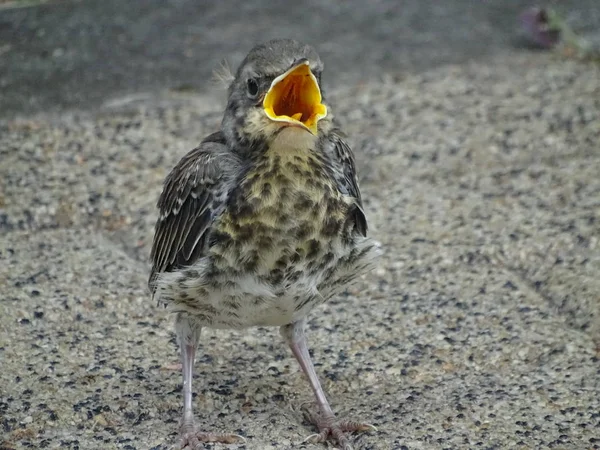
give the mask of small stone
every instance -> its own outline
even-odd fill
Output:
[[[100,426],[104,427],[108,426],[108,422],[104,416],[103,414],[97,414],[93,419],[95,424]]]

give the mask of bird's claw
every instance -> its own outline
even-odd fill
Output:
[[[175,449],[180,450],[200,450],[205,448],[203,443],[214,443],[233,444],[237,443],[246,444],[246,439],[240,435],[228,433],[215,433],[192,431],[182,435],[179,444]]]
[[[304,416],[307,421],[317,426],[319,433],[312,434],[305,439],[302,443],[323,443],[328,442],[337,443],[342,450],[353,450],[345,433],[379,431],[374,425],[365,423],[345,420],[339,421],[334,417],[324,417],[320,415],[312,413],[308,410],[304,410]]]

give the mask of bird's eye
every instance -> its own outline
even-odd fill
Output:
[[[250,97],[254,97],[258,94],[259,88],[258,82],[255,79],[251,78],[247,80],[247,90],[248,94]]]

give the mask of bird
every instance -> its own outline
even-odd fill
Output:
[[[349,433],[376,430],[371,424],[338,419],[332,410],[320,383],[308,350],[305,328],[309,312],[343,290],[372,268],[381,252],[381,244],[367,235],[368,228],[359,188],[354,155],[324,98],[321,83],[323,63],[313,46],[290,39],[278,39],[257,45],[251,49],[235,73],[228,89],[227,102],[219,130],[208,136],[178,162],[166,178],[157,205],[159,210],[150,257],[152,265],[148,284],[155,301],[164,306],[175,316],[175,332],[180,350],[183,384],[183,410],[178,447],[198,450],[206,442],[236,443],[243,436],[200,430],[196,428],[192,402],[194,365],[202,328],[239,329],[261,326],[277,326],[309,382],[316,400],[317,411],[304,414],[319,431],[308,438],[310,442],[333,443],[346,450],[351,449]]]

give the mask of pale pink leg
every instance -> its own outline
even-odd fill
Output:
[[[305,415],[307,419],[318,427],[320,433],[310,436],[307,440],[315,442],[324,442],[331,441],[340,445],[343,450],[352,450],[351,446],[344,432],[367,431],[377,430],[373,425],[363,423],[348,421],[338,421],[335,416],[326,398],[316,373],[308,350],[306,337],[304,331],[305,321],[303,320],[288,325],[282,326],[279,331],[290,347],[294,355],[308,379],[315,396],[319,410],[318,414],[306,412]]]
[[[193,370],[198,343],[199,341],[201,328],[193,323],[191,320],[179,313],[176,322],[176,331],[181,351],[181,360],[183,379],[183,395],[184,405],[183,416],[180,430],[181,440],[179,444],[180,449],[200,450],[205,448],[203,442],[235,443],[246,440],[241,436],[233,434],[221,433],[200,432],[196,429],[192,406],[193,396],[192,386],[193,376]]]

